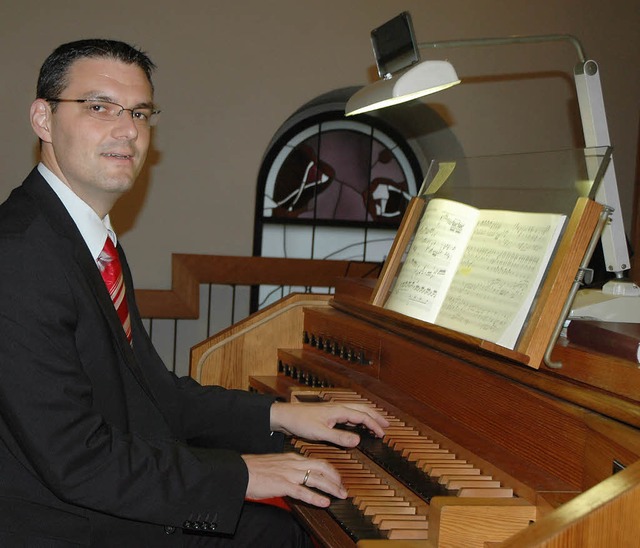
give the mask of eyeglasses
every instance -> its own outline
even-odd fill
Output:
[[[152,106],[147,106],[130,109],[126,108],[119,104],[110,101],[91,99],[70,99],[50,98],[45,100],[49,102],[62,103],[77,103],[82,104],[87,114],[93,118],[103,121],[109,122],[113,122],[117,120],[123,111],[130,111],[134,124],[147,127],[156,125],[161,111],[153,108]]]

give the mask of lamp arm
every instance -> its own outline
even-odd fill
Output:
[[[613,157],[612,157],[605,172],[596,195],[596,200],[612,209],[609,223],[605,226],[601,237],[606,269],[615,274],[617,278],[623,278],[623,271],[630,269],[630,261],[622,214]],[[576,66],[574,75],[586,147],[610,146],[610,142],[598,66],[594,61],[589,60]]]
[[[579,61],[574,71],[574,75],[585,143],[586,147],[610,146],[610,141],[597,62],[587,60],[581,42],[575,37],[568,34],[550,34],[548,35],[514,36],[494,38],[461,39],[419,43],[418,49],[437,49],[467,47],[492,46],[560,41],[569,41],[575,48]],[[622,216],[613,158],[611,158],[596,196],[597,201],[609,207],[612,211],[609,223],[605,226],[601,238],[605,260],[605,266],[608,271],[615,273],[617,278],[623,278],[623,272],[630,268],[630,261]]]
[[[461,39],[419,43],[417,43],[419,49],[431,49],[484,46],[507,45],[522,43],[537,43],[557,41],[569,41],[575,48],[580,61],[584,62],[586,58],[582,44],[575,36],[567,34],[548,34],[550,35],[511,36],[494,38],[490,37],[467,39]]]

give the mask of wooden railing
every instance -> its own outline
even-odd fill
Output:
[[[292,292],[321,293],[332,293],[337,280],[344,277],[361,278],[377,278],[381,268],[381,263],[348,261],[181,254],[172,254],[172,281],[170,290],[136,289],[136,297],[140,311],[148,330],[167,366],[171,369],[180,373],[188,371],[189,347],[255,312],[260,306],[250,288],[261,286],[277,287],[277,297],[283,297]],[[221,311],[225,318],[210,321],[217,311]],[[224,285],[229,291],[211,291]],[[202,293],[208,288],[208,295]]]
[[[379,276],[381,263],[347,261],[276,258],[181,254],[172,254],[172,288],[168,290],[136,290],[136,297],[141,314],[145,318],[165,318],[182,319],[199,317],[199,285],[207,284],[254,286],[263,285],[317,287],[332,288],[340,277],[370,278]]]

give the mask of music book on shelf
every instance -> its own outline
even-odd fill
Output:
[[[499,210],[483,210],[450,200],[436,198],[429,202],[418,226],[403,266],[385,304],[386,308],[444,327],[496,343],[507,348],[514,348],[552,255],[566,219],[566,215],[549,213],[534,213]]]
[[[370,305],[380,309],[394,321],[421,328],[425,333],[503,356],[537,369],[545,361],[551,368],[550,354],[563,325],[573,295],[579,286],[579,272],[586,267],[608,216],[607,208],[595,201],[594,197],[610,156],[610,148],[531,153],[432,163],[420,192],[408,206],[371,298]]]

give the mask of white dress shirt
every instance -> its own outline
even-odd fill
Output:
[[[37,169],[60,199],[77,226],[96,263],[103,248],[106,237],[110,237],[115,245],[117,245],[117,237],[111,225],[109,215],[101,219],[93,209],[76,195],[73,191],[42,163],[38,163]]]

